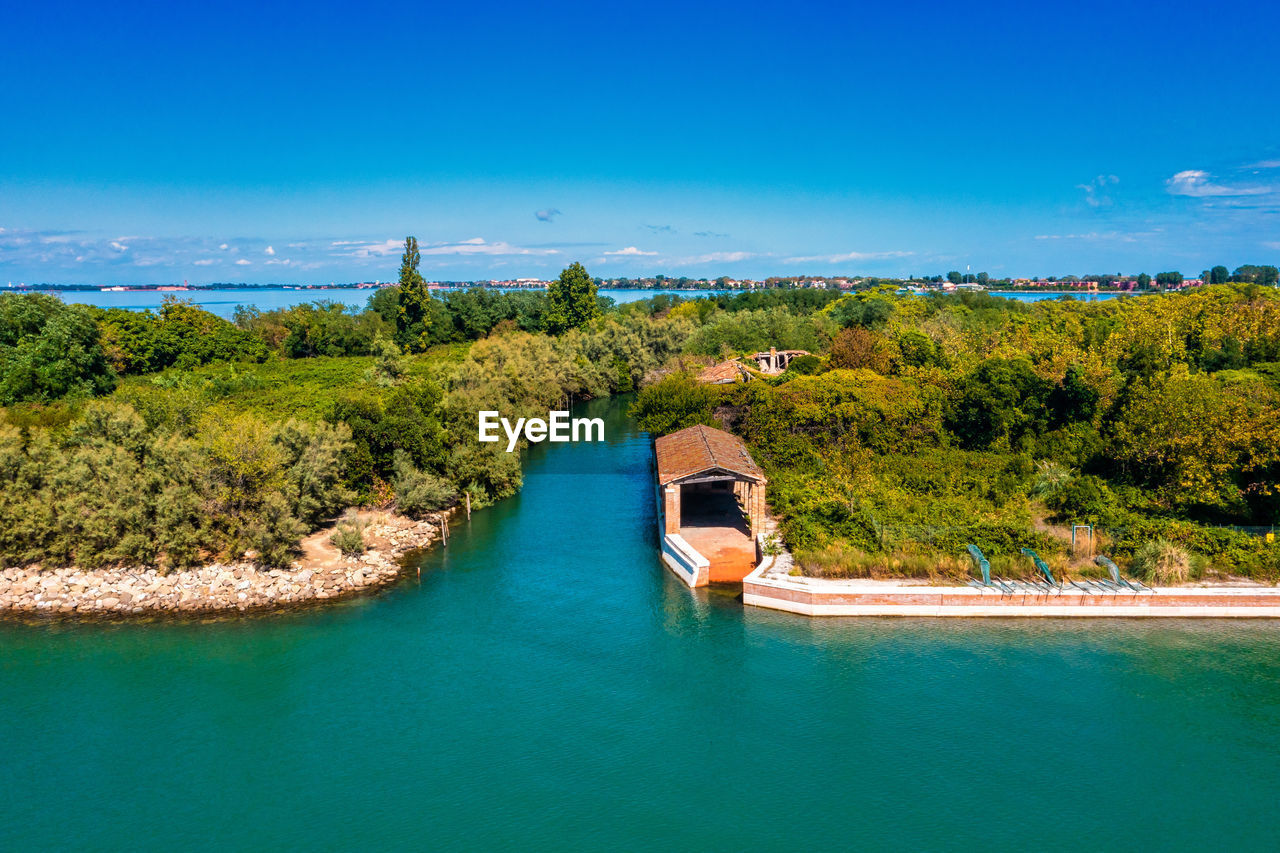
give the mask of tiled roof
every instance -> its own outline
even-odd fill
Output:
[[[720,469],[760,483],[765,481],[764,473],[755,463],[741,439],[727,432],[702,425],[696,425],[657,439],[655,443],[659,483],[663,485],[707,471]]]
[[[697,375],[697,381],[709,384],[721,384],[740,381],[742,374],[742,367],[734,361],[727,361],[720,364],[705,368]]]

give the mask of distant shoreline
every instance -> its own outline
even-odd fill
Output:
[[[122,285],[110,286],[67,284],[35,284],[18,287],[0,287],[0,292],[74,292],[172,293],[222,291],[285,291],[375,290],[399,285],[395,282],[317,285],[261,284],[141,285]],[[928,287],[922,295],[964,292],[983,292],[995,295],[1010,294],[1075,295],[1136,295],[1161,292],[1157,290],[1082,289],[1050,290],[1035,288],[1010,288],[998,287],[978,288],[966,287],[953,290]],[[726,292],[748,292],[779,289],[811,289],[807,286],[785,285],[728,288],[722,287],[683,287],[668,285],[657,287],[641,287],[603,283],[598,289],[612,290],[722,294]],[[428,290],[453,290],[480,289],[546,291],[546,284],[529,285],[493,284],[485,282],[451,282],[428,285]],[[903,282],[904,286],[911,286],[911,282]]]

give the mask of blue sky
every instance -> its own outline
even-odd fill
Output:
[[[1280,253],[1280,88],[1273,41],[1280,15],[1276,4],[1223,2],[921,3],[885,4],[749,3],[311,4],[25,3],[5,8],[0,34],[0,282],[318,282],[393,278],[404,234],[419,237],[427,278],[547,277],[577,259],[598,275],[938,274],[968,266],[1003,276],[1178,270],[1192,275],[1213,264],[1277,263]]]

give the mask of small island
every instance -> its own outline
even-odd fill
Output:
[[[976,550],[1007,588],[1032,589],[1043,569],[1075,589],[1108,584],[1100,555],[1148,587],[1272,585],[1280,578],[1280,550],[1274,540],[1280,477],[1280,291],[1258,279],[1183,287],[1135,299],[1020,301],[977,290],[929,291],[869,278],[688,297],[666,293],[619,306],[602,297],[586,268],[573,263],[545,290],[437,290],[419,274],[417,240],[406,238],[398,285],[373,289],[363,310],[319,300],[273,311],[242,307],[229,322],[171,295],[158,310],[100,309],[37,294],[0,294],[0,613],[85,615],[270,610],[334,600],[390,584],[412,567],[411,553],[447,536],[447,522],[515,494],[522,484],[520,455],[475,434],[478,411],[533,418],[586,399],[639,391],[633,415],[659,442],[661,552],[688,584],[745,583],[750,604],[764,576],[809,588],[845,582],[974,587]],[[1270,268],[1240,267],[1239,273],[1271,281]]]

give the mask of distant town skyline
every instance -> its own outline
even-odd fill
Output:
[[[819,4],[516,4],[467,8],[389,3],[310,5],[306,13],[239,3],[203,9],[76,3],[28,4],[8,10],[0,42],[0,69],[14,84],[0,90],[0,281],[109,285],[176,282],[324,283],[393,279],[405,234],[420,239],[423,275],[440,280],[547,278],[577,260],[597,276],[766,277],[792,275],[930,276],[967,268],[1002,278],[1178,271],[1190,278],[1215,265],[1276,264],[1280,256],[1280,88],[1268,50],[1245,48],[1280,23],[1277,7],[1243,2],[1089,3],[1067,5],[905,3],[860,9]]]

